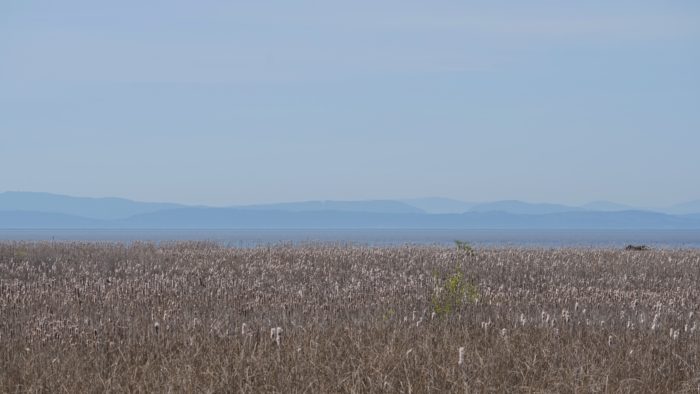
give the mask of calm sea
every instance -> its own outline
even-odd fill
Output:
[[[700,248],[700,230],[512,230],[396,229],[252,229],[228,229],[194,230],[189,229],[147,230],[107,229],[97,230],[48,229],[42,230],[0,230],[0,241],[91,241],[128,243],[138,241],[154,242],[158,243],[191,240],[215,242],[225,246],[248,247],[286,243],[298,244],[313,243],[357,244],[379,246],[411,244],[452,245],[455,240],[464,240],[476,246],[503,247],[512,246],[533,247],[619,247],[629,244],[644,244],[655,247],[670,248]]]

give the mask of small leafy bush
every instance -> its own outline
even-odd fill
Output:
[[[474,248],[468,243],[469,242],[458,240],[453,241],[455,242],[456,248],[460,251],[466,252],[469,255],[473,255],[475,251],[474,252]]]
[[[383,315],[383,319],[384,321],[389,320],[394,317],[395,313],[395,311],[393,308],[389,308]]]
[[[460,269],[456,269],[455,272],[446,278],[441,280],[434,273],[434,277],[438,284],[435,289],[432,299],[433,310],[437,315],[442,316],[448,315],[452,313],[463,304],[465,300],[471,303],[475,303],[479,297],[478,288],[471,282],[466,280],[464,274]]]

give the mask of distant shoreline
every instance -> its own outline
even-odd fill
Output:
[[[466,241],[478,247],[502,247],[506,246],[527,247],[575,247],[618,248],[630,244],[643,244],[658,248],[700,248],[700,230],[623,230],[618,229],[606,230],[580,229],[557,230],[551,229],[342,229],[335,228],[315,229],[292,228],[238,229],[125,229],[67,229],[48,228],[44,229],[0,229],[0,242],[24,241],[31,242],[47,241],[90,242],[118,242],[122,243],[143,242],[209,241],[226,246],[245,246],[272,245],[286,243],[298,244],[309,243],[345,243],[374,246],[411,244],[420,245],[454,245],[455,240]]]

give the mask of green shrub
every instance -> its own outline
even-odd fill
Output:
[[[478,288],[471,282],[466,280],[464,274],[460,269],[456,269],[455,272],[445,279],[439,280],[436,274],[433,275],[438,283],[435,289],[432,299],[433,310],[437,315],[442,316],[448,315],[454,312],[457,308],[461,306],[465,300],[471,303],[475,303],[479,297]]]
[[[383,320],[388,320],[394,317],[395,313],[395,311],[393,308],[389,308],[383,315]]]
[[[467,254],[472,255],[475,253],[474,249],[468,242],[459,240],[454,240],[455,244],[458,250],[461,251],[467,252]]]

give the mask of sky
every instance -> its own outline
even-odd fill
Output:
[[[0,191],[41,191],[83,196],[116,196],[141,200],[220,205],[330,199],[353,200],[443,196],[469,201],[514,199],[579,204],[600,199],[641,206],[661,206],[700,198],[700,1],[416,1],[411,0],[295,1],[163,1],[25,0],[0,2]]]

